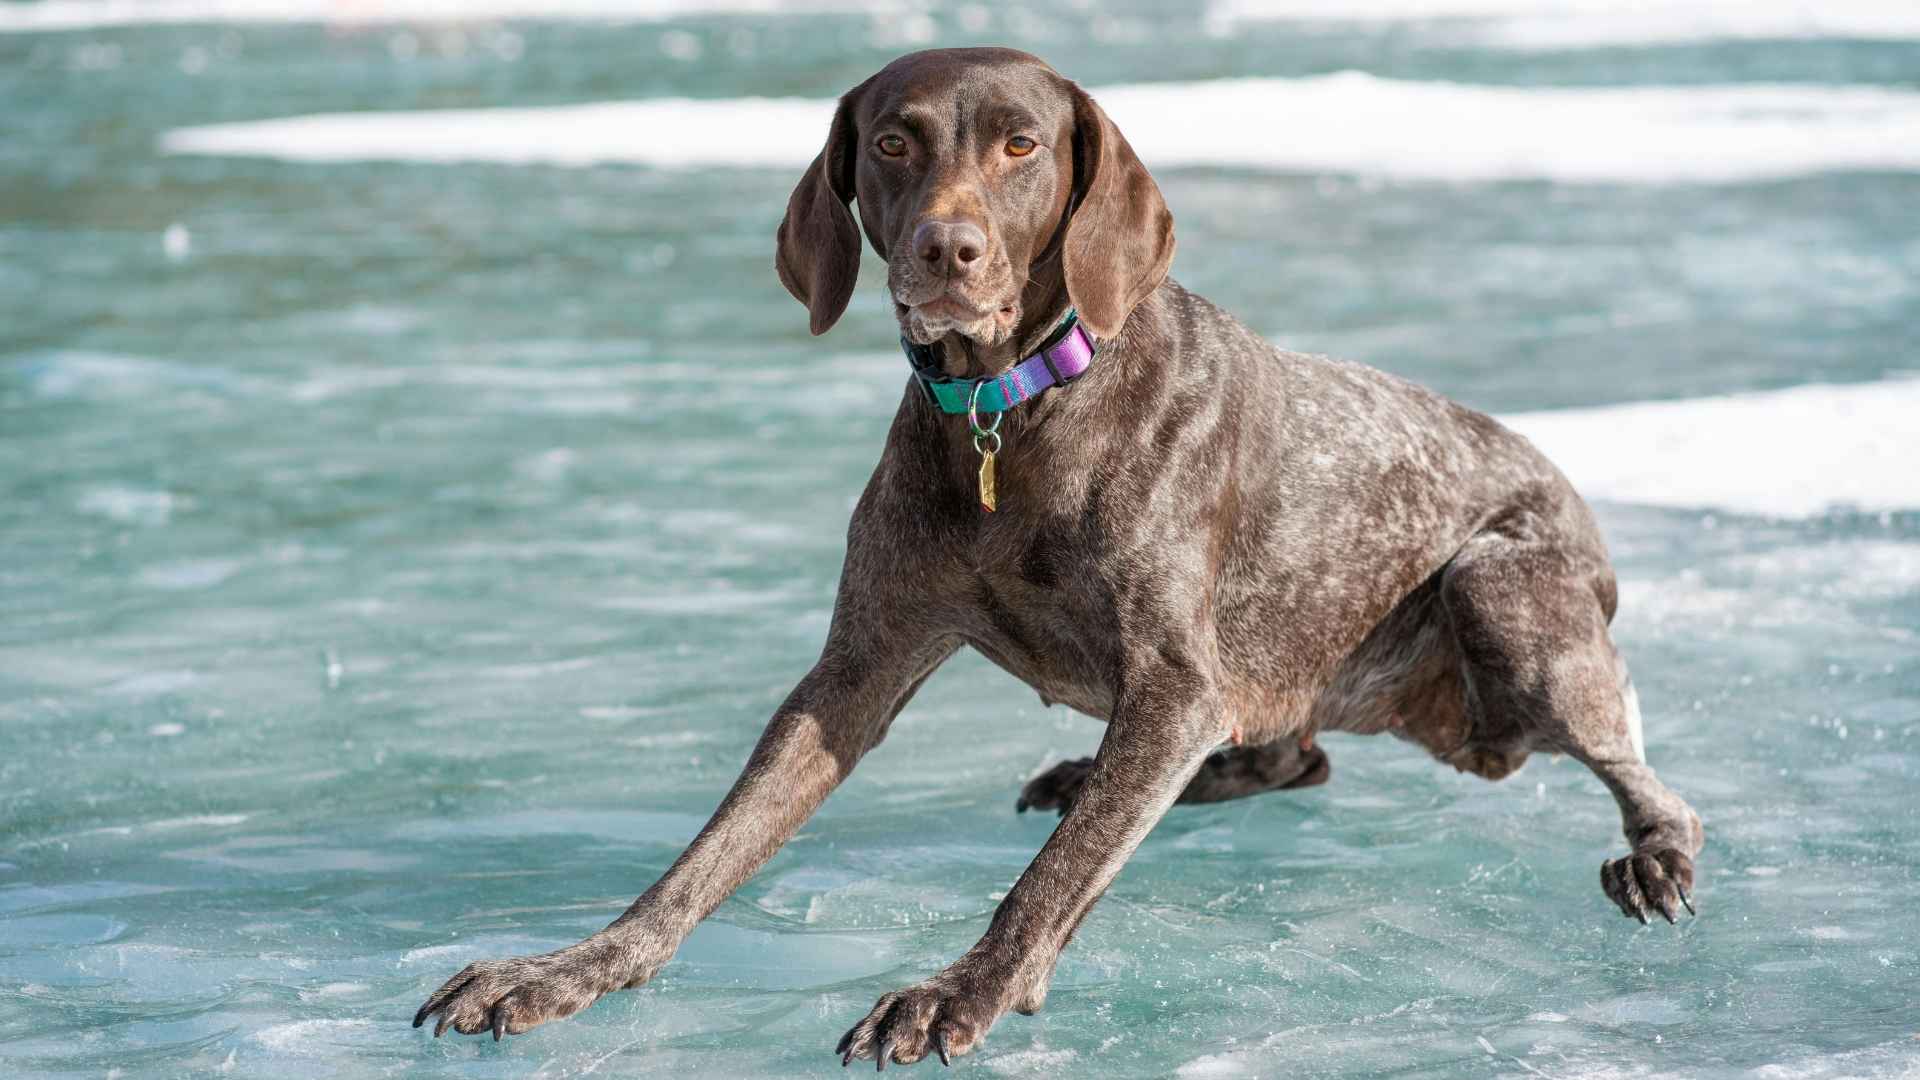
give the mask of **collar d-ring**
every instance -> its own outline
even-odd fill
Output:
[[[993,426],[985,429],[980,425],[977,404],[981,389],[988,380],[983,379],[975,382],[968,400],[967,413],[969,425],[976,442],[991,436],[998,442],[997,432],[1005,418],[1005,411],[995,413]]]

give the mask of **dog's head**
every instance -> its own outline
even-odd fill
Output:
[[[858,271],[860,230],[889,266],[888,284],[904,335],[926,345],[954,333],[986,347],[1004,344],[1021,324],[1022,309],[1063,284],[1082,321],[1096,337],[1113,338],[1135,306],[1164,281],[1174,250],[1172,220],[1154,180],[1094,99],[1034,56],[1005,48],[929,50],[900,58],[840,99],[823,148],[794,190],[778,234],[777,269],[785,287],[809,309],[811,331],[824,334],[848,305]],[[858,199],[859,227],[848,205]]]

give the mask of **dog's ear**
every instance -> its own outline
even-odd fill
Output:
[[[1153,178],[1103,110],[1083,89],[1070,84],[1075,110],[1073,209],[1068,222],[1063,251],[1063,266],[1067,291],[1083,322],[1096,338],[1116,337],[1132,310],[1164,281],[1172,262],[1175,245],[1172,217]]]
[[[832,327],[844,312],[854,289],[860,261],[860,233],[848,204],[853,200],[857,137],[853,113],[864,84],[840,98],[824,146],[790,196],[787,210],[778,230],[776,268],[782,284],[809,310],[811,334],[820,335]]]

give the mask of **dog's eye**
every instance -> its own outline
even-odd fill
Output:
[[[881,137],[876,144],[883,154],[890,157],[897,157],[904,156],[907,150],[906,142],[901,136],[889,134]]]
[[[1025,156],[1033,151],[1037,145],[1034,140],[1024,136],[1014,136],[1006,143],[1006,151],[1009,156],[1018,157]]]

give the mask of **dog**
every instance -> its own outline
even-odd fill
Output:
[[[775,713],[717,812],[662,878],[606,929],[553,954],[472,963],[430,996],[413,1020],[467,1033],[517,1034],[653,978],[688,933],[781,846],[878,742],[917,689],[955,650],[968,645],[1040,693],[1108,724],[1095,756],[1062,763],[1027,783],[1017,806],[1060,811],[1060,823],[970,950],[926,981],[885,995],[836,1047],[841,1059],[906,1064],[975,1050],[1001,1015],[1040,1009],[1059,953],[1139,843],[1174,802],[1205,803],[1325,782],[1331,771],[1317,732],[1393,733],[1460,770],[1500,780],[1536,750],[1567,754],[1590,767],[1617,800],[1630,853],[1602,864],[1601,888],[1626,916],[1691,912],[1701,820],[1646,764],[1637,696],[1608,630],[1618,593],[1591,510],[1539,451],[1489,417],[1373,368],[1280,350],[1168,276],[1175,249],[1173,219],[1152,176],[1093,97],[1035,57],[1011,49],[927,50],[898,59],[839,99],[823,148],[797,184],[778,230],[776,272],[822,335],[842,316],[855,286],[863,237],[888,264],[887,284],[913,369],[872,478],[854,509],[830,629],[820,658]]]

